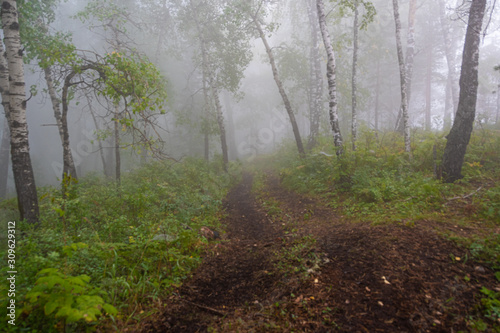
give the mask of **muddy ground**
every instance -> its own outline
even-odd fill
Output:
[[[374,226],[369,223],[347,223],[333,211],[317,201],[286,190],[280,185],[279,178],[270,174],[265,177],[265,184],[258,197],[252,191],[253,175],[245,173],[242,182],[230,191],[224,204],[227,216],[223,222],[227,231],[221,243],[212,243],[202,264],[182,287],[168,299],[163,301],[161,310],[134,329],[143,332],[362,332],[448,332],[471,331],[468,316],[477,314],[481,287],[498,288],[493,272],[486,267],[473,261],[467,250],[440,236],[433,226],[424,222],[412,226],[382,225]]]

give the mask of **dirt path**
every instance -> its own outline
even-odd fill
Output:
[[[316,201],[282,189],[277,176],[269,175],[266,179],[265,195],[260,200],[278,203],[273,217],[269,216],[251,191],[252,175],[245,174],[242,182],[230,191],[225,202],[227,239],[208,256],[190,280],[181,287],[177,294],[166,300],[164,309],[143,327],[144,332],[204,332],[208,331],[231,332],[332,332],[453,332],[468,330],[466,318],[473,313],[478,300],[473,298],[483,285],[493,289],[498,286],[491,271],[473,262],[466,251],[441,238],[428,228],[423,227],[377,226],[345,223],[333,212]]]

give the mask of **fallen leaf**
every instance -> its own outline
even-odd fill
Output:
[[[318,283],[318,279],[316,277],[314,280],[314,283]]]
[[[295,303],[298,303],[303,300],[303,295],[301,295],[295,299]]]
[[[388,285],[392,284],[387,280],[385,276],[382,276],[382,278],[385,284],[390,284]]]
[[[366,291],[371,292],[370,288],[366,287],[365,286]]]
[[[380,306],[384,306],[383,302],[379,301],[377,302]]]
[[[393,323],[395,319],[393,317],[392,319],[384,321],[385,324],[392,324]]]

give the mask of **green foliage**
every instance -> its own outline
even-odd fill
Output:
[[[481,299],[481,301],[486,318],[488,318],[494,321],[498,321],[500,318],[500,292],[495,292],[484,287],[481,289],[481,293],[487,296],[487,297]]]
[[[185,159],[183,163],[157,162],[123,175],[120,188],[113,182],[95,177],[84,178],[66,188],[66,196],[62,198],[60,190],[53,188],[42,189],[40,201],[41,225],[36,229],[27,224],[18,223],[16,231],[24,236],[16,240],[16,265],[19,272],[16,281],[16,296],[18,309],[25,309],[17,325],[24,330],[50,332],[62,321],[77,321],[74,325],[100,325],[95,321],[102,310],[113,313],[112,309],[104,304],[110,304],[118,310],[114,318],[126,320],[140,304],[145,306],[167,295],[174,287],[179,285],[199,263],[208,242],[197,234],[202,225],[218,229],[222,201],[235,178],[222,171],[222,163],[208,164],[205,160]],[[0,284],[0,316],[5,316],[7,297],[4,284]],[[230,164],[230,173],[237,175],[240,169]],[[158,234],[170,235],[167,239],[152,240]],[[6,329],[6,320],[0,323],[0,330]],[[7,208],[8,202],[2,202],[2,208]],[[0,250],[0,256],[6,255],[5,250]],[[0,271],[5,273],[8,267],[3,267]]]
[[[499,137],[492,132],[488,134],[476,133],[471,140],[463,171],[466,176],[461,184],[445,184],[435,177],[440,170],[441,156],[445,143],[443,136],[434,134],[416,135],[413,146],[413,158],[409,162],[403,150],[400,135],[384,134],[378,138],[371,132],[365,131],[360,134],[357,152],[347,151],[341,159],[337,159],[331,148],[331,142],[321,142],[315,151],[305,159],[298,160],[287,152],[280,156],[282,182],[287,186],[297,191],[322,195],[328,198],[332,206],[341,208],[346,216],[357,219],[369,219],[375,222],[383,222],[417,220],[427,215],[436,216],[443,214],[446,208],[447,198],[466,195],[474,190],[467,183],[471,181],[486,180],[497,175],[498,156],[497,152],[500,147]],[[491,221],[499,222],[499,213],[500,191],[498,187],[489,187],[471,198],[476,214]]]
[[[26,297],[28,301],[23,311],[29,314],[36,308],[43,308],[45,315],[63,319],[67,323],[71,323],[83,320],[87,322],[94,322],[101,315],[103,309],[107,314],[116,315],[117,311],[114,307],[104,301],[100,295],[100,289],[89,285],[90,277],[86,275],[72,276],[68,276],[53,268],[48,268],[40,271],[37,275],[39,277],[31,291],[27,293]]]
[[[166,101],[166,83],[155,65],[148,61],[133,54],[128,55],[114,51],[104,56],[102,68],[105,84],[100,93],[112,99],[115,103],[119,103],[122,98],[127,98],[127,104],[131,109],[133,113],[141,113],[150,110],[152,111],[157,110],[164,114],[164,105]],[[122,124],[131,126],[128,122],[131,119],[121,119]]]

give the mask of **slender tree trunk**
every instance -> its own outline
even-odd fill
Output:
[[[110,178],[111,177],[105,156],[101,138],[97,135],[97,141],[100,155],[102,164],[103,166],[103,172],[106,178]],[[94,111],[90,107],[90,112],[97,132],[98,130],[99,132],[99,127],[96,116],[95,117]]]
[[[268,43],[265,35],[259,22],[257,17],[253,16],[252,18],[256,28],[263,43],[265,47],[269,60],[270,64],[272,68],[273,76],[283,101],[291,123],[293,132],[298,150],[299,154],[301,157],[305,156],[305,152],[293,110],[280,78],[278,72],[274,57],[271,49]]]
[[[468,23],[463,52],[460,79],[460,88],[459,101],[456,116],[451,130],[447,137],[447,143],[444,151],[443,160],[443,175],[446,182],[453,182],[462,178],[461,171],[467,147],[472,132],[477,100],[478,77],[479,51],[480,37],[486,4],[486,0],[473,0],[470,9]]]
[[[357,116],[357,72],[358,50],[358,15],[359,11],[358,6],[358,0],[354,0],[354,15],[353,38],[353,52],[352,75],[352,124],[351,128],[352,138],[352,146],[354,151],[356,150],[357,136],[358,129]]]
[[[61,114],[60,101],[57,96],[55,87],[53,83],[51,70],[50,66],[43,69],[48,91],[51,101],[53,108],[54,115],[58,129],[62,144],[64,141],[64,135],[62,123],[61,119],[62,115]]]
[[[395,22],[396,38],[396,42],[399,65],[400,73],[401,97],[401,106],[404,132],[405,150],[407,153],[411,153],[410,138],[409,119],[408,108],[406,71],[405,63],[403,55],[403,51],[401,41],[401,24],[399,16],[399,11],[398,0],[393,0],[393,5]]]
[[[405,76],[406,80],[407,100],[407,107],[408,111],[411,99],[411,88],[413,68],[414,61],[415,47],[415,40],[414,36],[415,24],[415,18],[417,6],[416,5],[416,0],[410,0],[409,6],[408,23],[407,40],[407,44],[405,62],[406,75]],[[400,108],[397,119],[396,124],[396,131],[404,134],[403,113],[402,108]]]
[[[425,96],[425,130],[430,132],[431,128],[431,105],[432,99],[431,101],[432,75],[432,38],[431,34],[428,38],[428,44],[426,52],[427,52],[426,57],[426,73]]]
[[[316,145],[319,132],[320,119],[323,109],[323,79],[321,71],[320,39],[320,33],[318,23],[317,12],[315,9],[315,0],[307,0],[307,6],[309,22],[311,33],[310,66],[310,96],[309,100],[310,118],[310,132],[308,140],[307,149],[311,149]]]
[[[451,90],[451,95],[453,114],[455,113],[458,96],[458,87],[456,83],[457,79],[457,75],[454,51],[456,48],[454,44],[454,39],[450,37],[449,29],[449,25],[445,13],[445,0],[440,0],[440,9],[440,19],[441,23],[444,42],[445,55],[447,63],[448,70],[449,82]]]
[[[497,87],[497,98],[496,113],[496,117],[495,124],[497,125],[499,124],[500,110],[500,83]]]
[[[377,58],[377,74],[375,98],[374,122],[375,130],[378,131],[379,129],[379,105],[380,85],[380,58]]]
[[[449,130],[451,126],[451,115],[453,112],[453,105],[452,96],[451,89],[452,91],[451,85],[453,84],[449,75],[448,75],[447,79],[445,97],[445,103],[443,117],[443,130]]]
[[[334,144],[337,149],[336,155],[340,157],[343,153],[343,139],[340,130],[337,107],[336,86],[336,72],[335,56],[326,23],[324,4],[322,0],[317,0],[316,4],[320,28],[327,55],[327,79],[329,90],[329,110],[330,124],[333,132]]]
[[[0,200],[7,198],[7,186],[8,174],[10,151],[9,152],[10,145],[10,136],[8,122],[7,118],[4,118],[4,123],[2,133],[0,148]]]
[[[62,130],[63,160],[63,180],[65,175],[77,179],[77,173],[70,146],[69,136],[68,119],[67,121],[69,106],[68,95],[70,86],[72,85],[71,80],[76,75],[76,71],[72,71],[65,79],[65,80],[62,92],[62,112],[60,120]],[[57,121],[57,115],[56,118]]]
[[[115,154],[115,178],[118,185],[119,187],[121,183],[121,165],[120,144],[120,125],[119,120],[120,116],[118,108],[118,105],[115,105],[115,112],[114,110],[115,117],[114,124]]]
[[[220,101],[218,89],[215,86],[213,79],[211,83],[213,96],[215,102],[216,110],[216,116],[220,134],[221,146],[223,158],[223,168],[227,173],[227,167],[229,162],[228,155],[228,151],[226,137],[226,132],[224,124],[224,119],[223,115],[222,108]]]
[[[236,141],[236,137],[234,125],[232,105],[228,93],[224,93],[224,103],[227,116],[227,134],[228,150],[228,154],[232,159],[236,158],[237,154]]]
[[[8,66],[8,85],[9,105],[7,113],[11,139],[11,149],[12,165],[21,219],[25,219],[28,223],[39,224],[39,213],[37,192],[29,149],[28,132],[28,126],[26,116],[26,98],[24,72],[23,57],[22,58],[23,51],[20,38],[17,5],[16,0],[3,0],[1,8],[1,18],[4,35],[5,50]],[[0,68],[2,71],[6,68]],[[0,77],[4,78],[4,74]]]

